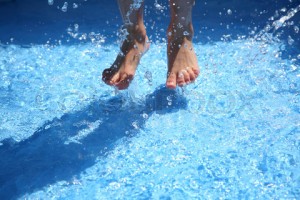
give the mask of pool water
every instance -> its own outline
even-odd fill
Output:
[[[92,1],[75,2],[78,8],[72,8],[70,1],[67,13],[60,9],[64,3],[55,1],[52,7],[45,1],[44,10],[49,9],[42,19],[36,16],[29,16],[27,9],[38,7],[42,2],[27,0],[31,5],[19,2],[0,4],[0,9],[11,15],[8,11],[19,8],[19,16],[26,16],[19,25],[22,34],[15,25],[17,17],[10,24],[0,20],[0,74],[0,199],[300,199],[300,109],[299,86],[300,81],[299,20],[300,6],[298,1],[279,1],[270,4],[267,11],[263,3],[258,3],[257,7],[253,7],[252,3],[240,5],[234,1],[218,5],[217,1],[197,3],[194,13],[196,34],[194,47],[201,67],[201,75],[194,84],[174,90],[169,90],[164,87],[167,66],[165,33],[162,29],[167,22],[167,1],[148,2],[146,12],[150,36],[152,41],[150,49],[142,59],[135,78],[127,91],[118,91],[104,84],[100,76],[103,69],[109,67],[119,51],[117,32],[120,24],[115,2],[108,3],[108,9],[96,23],[88,13],[82,20],[77,13],[95,12],[103,3]],[[52,20],[57,20],[63,13],[68,14],[56,24],[46,25]],[[36,18],[40,20],[40,27],[33,25]]]

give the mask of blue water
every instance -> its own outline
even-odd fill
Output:
[[[300,5],[297,1],[279,1],[269,3],[249,2],[242,5],[235,3],[199,2],[196,6],[194,16],[196,34],[194,47],[201,67],[201,75],[195,83],[181,89],[169,90],[164,87],[166,75],[166,48],[164,28],[167,22],[167,2],[157,1],[163,8],[158,7],[152,2],[148,2],[146,12],[149,34],[152,39],[150,50],[143,57],[134,80],[127,91],[118,91],[102,83],[100,75],[103,69],[109,67],[119,50],[117,31],[120,24],[116,2],[107,3],[108,9],[97,18],[98,9],[104,4],[94,1],[82,1],[75,10],[70,1],[67,13],[57,9],[56,5],[63,6],[63,1],[58,1],[52,6],[40,1],[27,0],[20,2],[0,4],[0,158],[0,199],[300,199],[300,104],[299,91],[300,67],[299,34],[296,27],[300,27],[299,12],[277,30],[272,26],[273,22],[288,14],[289,10]],[[3,16],[9,16],[12,22],[5,21]]]

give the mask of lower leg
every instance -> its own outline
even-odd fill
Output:
[[[195,1],[193,0],[181,1],[183,0],[169,0],[170,4],[171,16],[171,21],[168,28],[168,51],[167,49],[168,57],[168,76],[166,86],[169,88],[175,88],[177,85],[182,86],[189,83],[194,81],[197,77],[199,73],[199,68],[196,55],[193,48],[192,40],[194,33],[192,22],[192,8]]]
[[[141,57],[144,52],[149,48],[149,44],[147,43],[147,39],[145,27],[143,21],[143,1],[131,0],[118,0],[118,2],[124,25],[123,26],[126,33],[125,38],[121,47],[121,51],[117,57],[115,61],[111,67],[104,70],[102,76],[103,81],[107,84],[112,85],[120,89],[126,89],[129,85],[135,74],[136,69],[139,63]]]

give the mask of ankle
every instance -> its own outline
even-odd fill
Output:
[[[124,25],[124,27],[128,33],[127,38],[127,39],[132,41],[133,40],[137,41],[139,43],[144,43],[147,36],[146,34],[146,30],[144,24],[130,24],[128,25]]]
[[[173,22],[172,21],[169,25],[167,32],[167,35],[169,40],[173,40],[179,38],[187,38],[188,40],[192,40],[194,33],[194,31],[192,23],[184,24]]]

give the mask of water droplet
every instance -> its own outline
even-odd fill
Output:
[[[290,36],[288,36],[288,44],[291,45],[294,43],[294,39]]]
[[[138,129],[139,128],[138,123],[139,122],[134,121],[132,124],[132,126],[136,129]]]
[[[298,26],[294,26],[294,29],[295,33],[299,33],[299,27]]]
[[[183,25],[180,23],[178,23],[177,26],[179,28],[183,28]],[[176,32],[175,30],[174,32]]]
[[[148,119],[148,115],[145,113],[143,113],[142,116],[144,119]]]
[[[68,3],[66,2],[65,2],[61,9],[63,12],[67,12]]]
[[[178,74],[178,78],[183,78],[184,76],[182,72],[179,72]]]
[[[286,12],[287,9],[285,7],[279,10],[282,12]]]
[[[74,24],[74,31],[77,32],[78,32],[79,26],[78,24]]]
[[[152,73],[150,71],[146,71],[144,76],[148,81],[152,81]]]
[[[165,8],[156,2],[155,4],[154,4],[156,9],[161,10],[163,10]]]
[[[141,0],[135,0],[133,4],[131,4],[131,8],[135,10],[138,10],[141,6],[143,1]]]
[[[231,15],[232,14],[232,10],[230,9],[228,9],[227,12],[228,15]]]
[[[51,5],[53,5],[54,4],[54,0],[48,0],[48,4]]]
[[[40,104],[42,101],[42,97],[39,95],[37,95],[36,98],[36,102]]]
[[[74,3],[73,2],[73,7],[74,9],[78,8],[78,4]]]
[[[189,34],[189,32],[185,31],[183,33],[184,36],[188,36]]]
[[[291,67],[293,72],[294,71],[297,69],[297,68],[298,67],[292,64]]]

